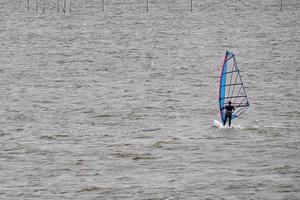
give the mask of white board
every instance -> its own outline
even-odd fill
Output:
[[[234,128],[231,126],[232,127],[225,126],[220,122],[218,120],[214,120],[214,125],[219,129],[227,129]]]
[[[214,124],[217,128],[221,129],[220,128],[224,127],[222,123],[217,120],[214,120]]]

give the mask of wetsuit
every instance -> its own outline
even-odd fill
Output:
[[[229,105],[225,106],[226,111],[225,116],[225,118],[223,124],[225,126],[227,119],[228,117],[229,119],[229,128],[231,125],[232,114],[233,110],[235,110],[233,106],[232,105]]]

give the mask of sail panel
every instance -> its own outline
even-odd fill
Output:
[[[249,106],[249,103],[241,77],[235,57],[235,56],[232,52],[226,51],[224,62],[222,67],[220,79],[219,94],[219,101],[220,113],[222,121],[223,123],[225,119],[225,106],[229,104],[228,103],[230,100],[232,104],[235,108],[235,111],[233,112],[232,119],[236,118],[245,112]]]

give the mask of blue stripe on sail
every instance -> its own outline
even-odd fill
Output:
[[[220,107],[222,115],[222,121],[224,124],[225,116],[225,109],[224,111],[225,103],[225,96],[226,92],[225,94],[226,87],[221,87],[225,85],[226,85],[226,76],[227,66],[227,62],[225,62],[223,68],[221,80],[222,80],[221,84],[220,99]]]

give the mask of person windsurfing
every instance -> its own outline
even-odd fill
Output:
[[[228,105],[226,105],[224,109],[225,109],[225,118],[223,123],[224,127],[225,125],[228,117],[229,121],[229,128],[231,125],[232,114],[233,110],[235,110],[234,106],[231,105],[231,100],[230,102],[229,100]]]

